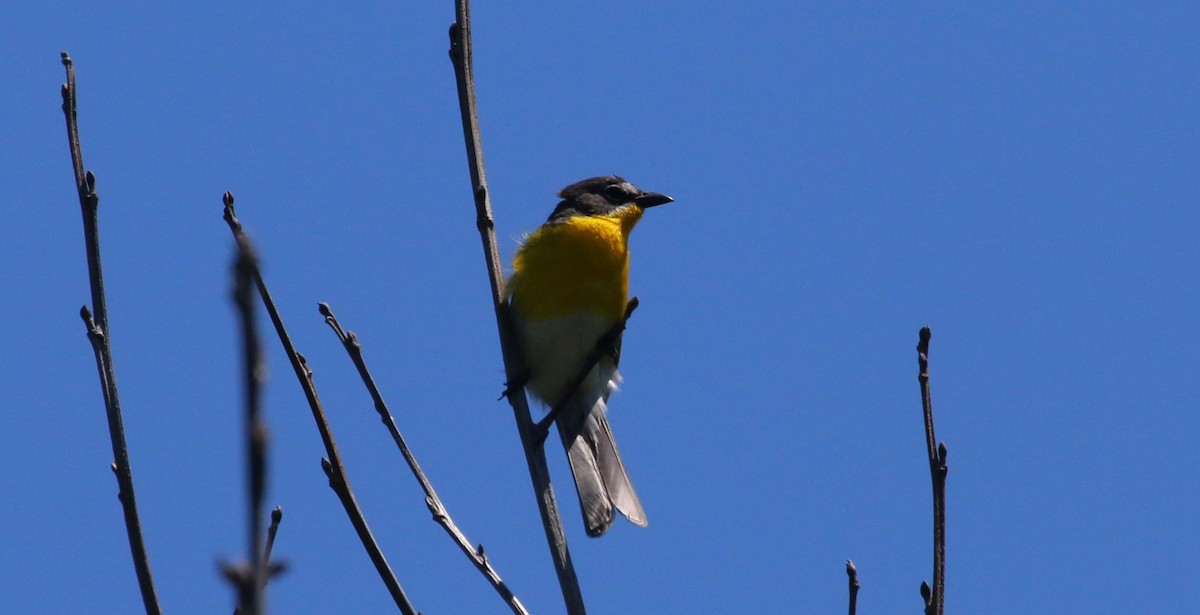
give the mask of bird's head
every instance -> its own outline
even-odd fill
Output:
[[[547,221],[552,222],[576,216],[607,216],[617,214],[625,208],[636,208],[640,211],[650,207],[673,202],[672,198],[663,194],[643,191],[619,176],[599,176],[580,181],[570,185],[559,191],[558,196],[562,199]]]

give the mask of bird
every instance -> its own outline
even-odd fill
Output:
[[[549,408],[559,412],[555,421],[569,460],[588,536],[603,536],[619,512],[636,526],[646,527],[647,517],[619,453],[607,417],[607,399],[621,381],[618,371],[621,326],[627,313],[629,260],[628,237],[646,209],[674,201],[665,194],[643,191],[617,175],[587,178],[559,190],[560,200],[544,224],[524,237],[516,252],[506,287],[518,349],[525,365],[524,388]],[[615,330],[617,337],[576,389],[571,391],[600,341]]]

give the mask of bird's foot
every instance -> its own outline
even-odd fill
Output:
[[[550,427],[556,417],[557,416],[552,412],[541,420],[533,424],[531,430],[533,443],[539,447],[543,446],[548,436]]]
[[[497,401],[508,398],[524,389],[529,379],[529,372],[525,371],[512,380],[505,382],[505,386],[501,394],[497,399]]]

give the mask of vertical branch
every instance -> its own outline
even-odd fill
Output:
[[[415,615],[416,611],[406,595],[376,541],[355,498],[329,425],[314,385],[312,371],[308,367],[304,358],[295,348],[288,334],[259,269],[255,266],[251,273],[259,294],[307,400],[315,422],[326,450],[327,458],[322,458],[322,468],[348,516],[376,569],[400,611],[406,615]],[[224,219],[237,241],[244,241],[245,234],[234,210],[234,197],[229,191],[223,196],[224,208]]]
[[[856,615],[857,595],[860,588],[860,584],[857,573],[857,569],[852,560],[847,560],[845,566],[848,577],[849,604],[848,611],[849,615]]]
[[[927,450],[932,482],[934,517],[934,548],[933,587],[922,581],[921,594],[925,602],[925,615],[944,615],[945,539],[945,486],[948,467],[946,463],[947,449],[944,443],[936,443],[928,368],[928,355],[931,332],[930,327],[924,327],[920,330],[918,347],[919,376],[924,418]]]
[[[242,236],[238,242],[238,256],[235,267],[235,285],[234,296],[242,326],[245,389],[244,394],[248,500],[247,518],[248,528],[248,569],[239,584],[239,612],[248,615],[258,615],[265,612],[264,596],[266,569],[262,562],[262,505],[265,488],[267,433],[260,416],[260,405],[263,370],[261,348],[258,337],[253,298],[253,273],[258,267],[250,242]]]
[[[282,564],[270,564],[270,555],[278,525],[282,517],[282,508],[276,507],[273,512],[271,524],[265,546],[262,539],[263,511],[267,470],[267,428],[261,417],[261,392],[265,374],[253,296],[254,273],[258,270],[257,258],[247,237],[241,235],[237,240],[238,253],[235,261],[233,298],[242,328],[244,383],[244,427],[246,450],[247,486],[247,562],[237,565],[222,563],[219,568],[235,588],[239,597],[235,615],[260,615],[266,612],[265,591],[269,578],[285,568]]]
[[[568,613],[580,614],[585,612],[582,595],[570,556],[549,475],[541,440],[536,436],[524,390],[511,385],[523,377],[524,368],[517,352],[503,287],[504,283],[485,175],[473,77],[469,0],[456,0],[456,21],[450,28],[450,57],[454,66],[473,197],[477,216],[476,222],[484,252],[507,381],[510,385],[507,397],[512,408],[525,455],[552,559]]]
[[[128,455],[112,358],[100,254],[98,224],[98,196],[95,190],[95,176],[84,168],[78,128],[75,74],[72,59],[63,51],[61,58],[66,71],[67,81],[61,87],[62,100],[74,176],[82,213],[92,306],[90,312],[85,305],[81,312],[96,359],[101,382],[114,460],[112,465],[118,484],[118,498],[122,505],[131,553],[145,609],[148,614],[161,614],[138,515],[132,473]]]

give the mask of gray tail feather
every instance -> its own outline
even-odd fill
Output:
[[[572,470],[588,535],[594,537],[602,535],[613,522],[615,509],[637,526],[647,526],[646,515],[625,468],[606,417],[606,402],[603,395],[585,395],[586,390],[582,390],[570,402],[558,419],[559,430]]]

